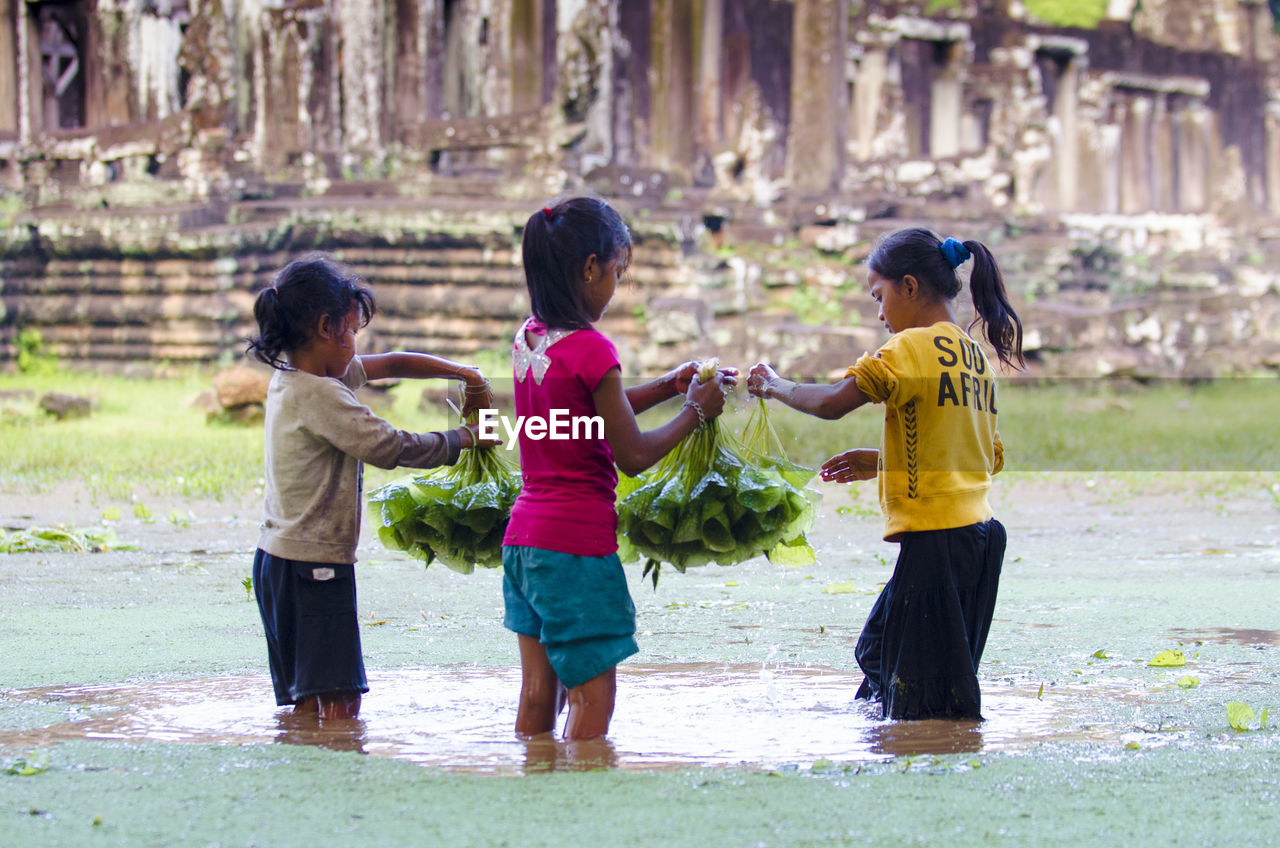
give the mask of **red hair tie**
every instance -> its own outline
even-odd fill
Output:
[[[548,221],[552,220],[554,213],[552,209],[544,207],[542,210]]]

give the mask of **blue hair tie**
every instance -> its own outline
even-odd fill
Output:
[[[957,268],[971,257],[971,251],[961,242],[948,236],[941,244],[941,250],[952,269]]]

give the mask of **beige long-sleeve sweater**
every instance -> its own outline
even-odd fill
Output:
[[[418,434],[399,430],[358,401],[353,391],[367,381],[360,357],[355,357],[343,378],[321,377],[297,370],[276,370],[270,383],[265,408],[265,513],[257,546],[275,556],[297,561],[354,564],[361,520],[364,461],[385,469],[400,466],[424,468],[457,462],[461,441],[456,431]]]

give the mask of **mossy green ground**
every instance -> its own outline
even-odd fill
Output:
[[[813,752],[756,767],[483,776],[425,767],[393,758],[292,745],[76,739],[37,750],[25,735],[78,718],[66,701],[31,693],[37,687],[179,681],[263,673],[265,662],[257,613],[242,584],[256,536],[256,431],[224,431],[244,439],[248,468],[232,464],[220,499],[155,486],[184,467],[179,446],[142,471],[115,460],[129,490],[95,487],[29,466],[20,474],[1,464],[0,525],[99,523],[104,510],[121,509],[111,525],[133,551],[0,555],[0,770],[22,758],[47,756],[47,769],[29,776],[0,774],[0,813],[13,843],[31,845],[742,845],[1239,845],[1268,843],[1280,825],[1280,638],[1274,598],[1280,597],[1280,490],[1273,470],[1232,473],[1017,472],[999,477],[992,498],[1011,535],[999,603],[982,670],[984,687],[1038,698],[1063,716],[1051,739],[1023,738],[1007,749],[826,763]],[[644,664],[713,662],[853,670],[852,643],[895,552],[881,540],[871,490],[827,486],[814,542],[821,560],[810,568],[782,569],[762,561],[664,574],[656,593],[632,574]],[[381,549],[367,526],[360,552],[360,597],[365,655],[370,671],[459,664],[508,669],[518,663],[512,638],[501,626],[499,574],[460,575]],[[27,424],[10,455],[40,456],[47,435],[83,443],[85,462],[109,463],[118,440],[96,438],[91,417],[76,439],[46,423]],[[1224,706],[1233,700],[1272,710],[1266,727],[1240,733],[1229,728]],[[188,456],[201,462],[205,425],[181,405],[182,391],[170,388],[172,415],[189,429]],[[1094,435],[1130,438],[1120,423],[1141,414],[1142,400],[1097,411],[1110,422]],[[698,717],[675,692],[670,712],[657,719],[687,732]],[[1171,647],[1187,653],[1185,668],[1151,668],[1146,661]],[[134,498],[148,506],[152,520],[133,514]],[[174,425],[135,428],[139,439]],[[492,709],[514,712],[514,692]],[[1182,675],[1200,678],[1194,689],[1177,685]],[[1274,442],[1265,430],[1253,437],[1258,446]]]

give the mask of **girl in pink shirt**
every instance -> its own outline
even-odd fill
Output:
[[[564,737],[573,741],[606,735],[616,700],[616,665],[639,650],[635,640],[635,611],[617,553],[615,498],[617,469],[634,476],[660,460],[685,436],[723,410],[725,384],[733,385],[737,372],[727,368],[706,385],[697,381],[695,363],[685,363],[653,382],[624,389],[616,347],[592,326],[604,313],[632,256],[630,232],[615,210],[602,200],[577,196],[533,213],[525,226],[521,251],[533,316],[518,329],[514,341],[515,408],[524,421],[519,433],[523,489],[513,508],[503,546],[505,626],[517,634],[523,677],[516,723],[517,735],[531,736],[552,731],[561,706],[561,686],[567,689],[569,710]],[[685,402],[667,424],[641,432],[635,414],[682,394]]]

